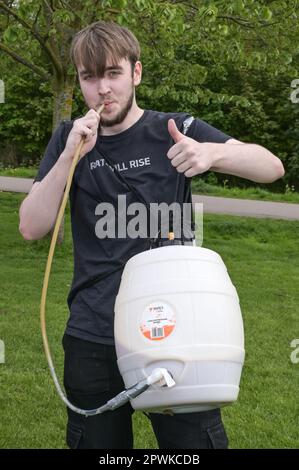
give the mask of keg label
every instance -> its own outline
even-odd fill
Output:
[[[164,339],[172,333],[175,327],[176,321],[174,313],[172,309],[168,304],[161,302],[155,302],[148,305],[145,309],[142,315],[141,319],[140,328],[141,332],[147,339],[155,341]]]

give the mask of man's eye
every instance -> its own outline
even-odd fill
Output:
[[[118,73],[120,72],[114,71],[110,71],[109,74],[110,77],[114,77],[120,74]]]

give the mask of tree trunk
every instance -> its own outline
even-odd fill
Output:
[[[61,78],[54,77],[54,106],[53,115],[52,128],[53,132],[57,128],[61,121],[65,119],[70,120],[71,118],[73,93],[75,81],[75,75],[65,77]]]

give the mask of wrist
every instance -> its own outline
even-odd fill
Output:
[[[211,161],[212,161],[210,170],[212,171],[216,169],[220,166],[221,166],[221,162],[223,158],[224,154],[224,145],[226,144],[216,143],[212,143],[211,153]]]
[[[59,158],[57,162],[57,166],[58,174],[63,178],[65,178],[68,174],[70,170],[73,161],[73,157],[67,152],[63,151]]]
[[[60,154],[59,161],[65,164],[67,164],[71,165],[73,159],[73,155],[69,152],[65,150]]]

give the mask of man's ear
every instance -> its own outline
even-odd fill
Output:
[[[142,76],[142,65],[140,61],[137,61],[135,64],[134,68],[133,77],[133,81],[135,86],[137,86],[140,84]]]

